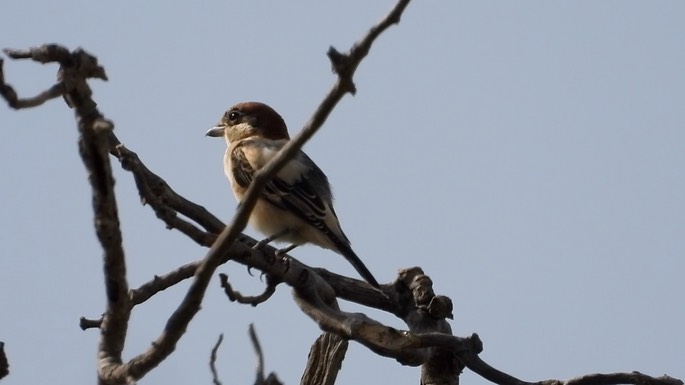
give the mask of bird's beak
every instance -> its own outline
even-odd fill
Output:
[[[224,134],[225,126],[218,125],[211,128],[207,131],[205,135],[211,137],[220,137],[224,136]]]

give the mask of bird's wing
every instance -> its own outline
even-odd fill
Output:
[[[266,185],[262,193],[262,198],[281,209],[291,212],[311,225],[325,233],[336,244],[340,242],[350,243],[340,228],[338,220],[332,207],[332,195],[328,179],[322,171],[304,152],[300,151],[297,156],[288,162]],[[259,150],[258,155],[246,146],[234,148],[232,155],[232,170],[235,181],[245,188],[249,186],[257,169],[263,167],[275,154],[275,148]]]
[[[261,194],[261,198],[282,209],[292,213],[324,234],[335,247],[337,252],[344,256],[354,267],[365,280],[375,287],[379,287],[378,282],[351,248],[350,243],[340,226],[338,219],[333,209],[331,188],[327,178],[321,170],[305,153],[300,151],[296,157],[288,162],[266,185]],[[263,149],[259,150],[236,147],[233,152],[231,161],[234,180],[244,188],[249,187],[256,170],[264,166],[274,155]]]

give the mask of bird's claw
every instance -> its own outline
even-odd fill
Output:
[[[278,253],[282,250],[278,250],[276,253],[276,255],[280,258],[283,265],[285,265],[285,268],[284,273],[288,272],[290,267],[290,258],[284,253]]]

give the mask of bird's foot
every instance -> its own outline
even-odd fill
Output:
[[[290,258],[286,255],[284,255],[280,257],[281,259],[281,263],[285,266],[284,273],[286,273],[289,271],[290,265]]]
[[[286,273],[289,269],[290,265],[290,258],[288,258],[287,253],[289,252],[298,246],[297,244],[293,244],[289,246],[282,249],[277,250],[275,253],[276,256],[281,259],[281,261],[285,266],[285,271]]]

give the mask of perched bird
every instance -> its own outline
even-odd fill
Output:
[[[379,284],[350,246],[350,242],[342,230],[332,204],[333,197],[328,179],[321,169],[303,152],[299,151],[266,185],[253,209],[249,221],[253,227],[268,236],[257,247],[273,241],[291,242],[291,245],[278,251],[283,255],[301,244],[311,243],[338,253],[347,259],[364,279],[377,288]],[[226,112],[216,126],[207,131],[206,136],[224,137],[228,147],[224,156],[224,169],[237,200],[241,201],[256,172],[265,166],[290,139],[285,122],[277,112],[267,105],[257,102],[245,102],[234,105]]]

